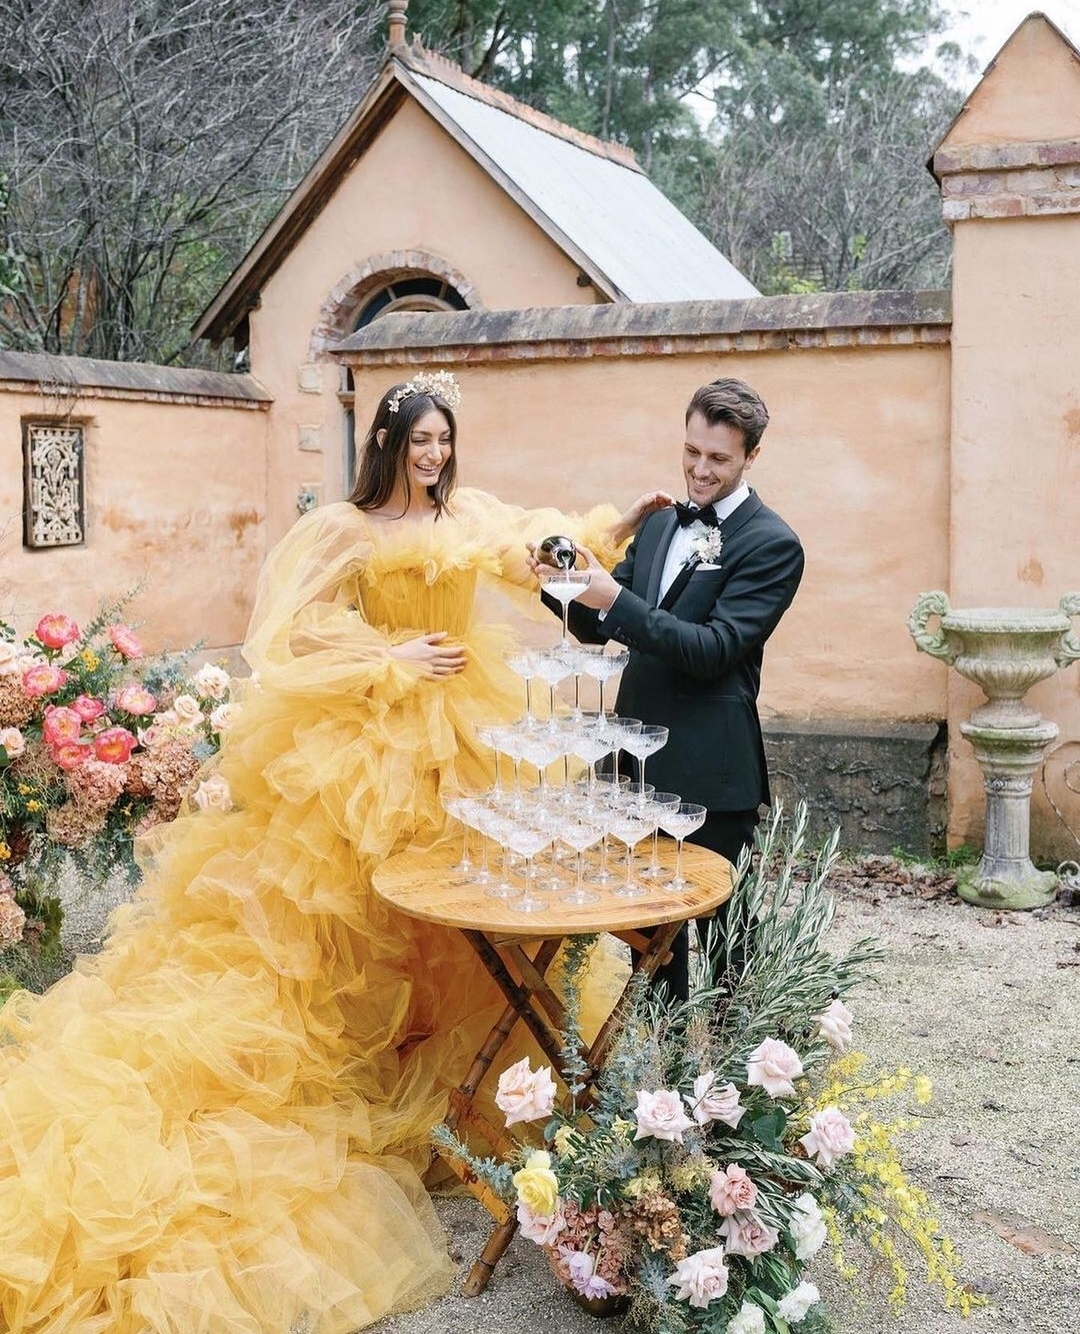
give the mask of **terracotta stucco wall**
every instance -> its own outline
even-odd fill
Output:
[[[267,504],[271,532],[278,536],[296,516],[296,494],[302,486],[315,482],[324,501],[344,495],[344,413],[338,398],[340,369],[326,361],[305,368],[323,303],[351,269],[373,256],[405,251],[430,252],[467,277],[486,309],[593,303],[595,292],[577,285],[578,269],[511,198],[502,191],[431,117],[411,100],[405,103],[357,163],[262,291],[260,305],[251,315],[251,368],[276,400],[271,429],[272,482]],[[321,442],[321,449],[300,450],[301,432],[308,443]]]
[[[93,615],[103,597],[119,595],[141,583],[144,587],[127,614],[139,626],[148,648],[184,648],[202,640],[208,649],[236,644],[244,634],[256,575],[265,550],[266,416],[265,411],[167,402],[86,397],[63,405],[86,429],[87,520],[84,546],[28,551],[21,546],[22,482],[21,419],[53,417],[58,405],[40,395],[0,390],[0,612],[27,630],[44,611],[63,610],[83,621]]]
[[[936,719],[944,714],[946,670],[914,652],[905,621],[918,592],[948,582],[949,420],[949,355],[947,346],[766,351],[752,356],[677,355],[453,366],[461,378],[460,477],[516,503],[584,507],[605,498],[626,505],[645,489],[660,486],[682,493],[680,463],[685,405],[696,386],[720,375],[740,376],[761,392],[773,417],[750,479],[764,497],[798,531],[807,551],[807,571],[799,595],[767,649],[762,702],[764,712],[809,718]],[[398,376],[390,367],[357,368],[357,399],[371,401]]]
[[[1080,589],[1080,375],[1080,218],[1074,217],[965,222],[954,229],[954,286],[952,454],[953,549],[949,589],[953,606],[1054,607],[1064,592]],[[949,703],[952,830],[956,839],[973,839],[981,828],[983,802],[979,770],[958,728],[982,695],[954,672],[949,675]],[[1075,664],[1031,690],[1028,701],[1060,726],[1062,755],[1080,759],[1080,670]],[[1037,783],[1033,840],[1036,844],[1061,831]]]

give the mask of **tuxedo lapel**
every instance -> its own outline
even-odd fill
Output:
[[[680,568],[664,596],[657,606],[659,610],[669,610],[678,598],[689,581],[696,567],[701,562],[696,558],[692,558]]]
[[[726,539],[732,536],[738,531],[763,508],[763,503],[757,493],[752,490],[750,496],[730,515],[725,519],[721,521],[719,526],[722,536]],[[723,553],[721,549],[721,563],[723,558]]]
[[[646,601],[652,606],[656,606],[658,598],[661,579],[670,543],[678,525],[675,510],[671,508],[662,512],[659,523],[655,525],[658,533],[650,564],[646,596]]]

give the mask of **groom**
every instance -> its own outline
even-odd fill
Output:
[[[658,790],[669,790],[708,809],[707,821],[689,840],[721,853],[735,865],[743,849],[752,844],[760,806],[771,800],[757,703],[764,646],[796,594],[805,560],[799,538],[750,488],[745,478],[759,455],[769,412],[755,391],[738,379],[719,379],[696,390],[687,408],[682,463],[689,502],[661,508],[643,520],[623,560],[609,574],[589,552],[583,552],[593,580],[569,610],[569,626],[581,642],[617,641],[631,650],[615,704],[617,713],[670,728],[668,743],[648,759],[648,777]],[[656,976],[683,998],[688,990],[687,933],[685,927],[676,941],[671,962]]]

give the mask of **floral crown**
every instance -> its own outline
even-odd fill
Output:
[[[439,371],[433,372],[421,371],[395,391],[388,404],[388,411],[392,414],[397,412],[402,401],[413,395],[422,394],[437,396],[452,410],[456,411],[461,401],[461,392],[460,387],[453,374],[447,371]]]

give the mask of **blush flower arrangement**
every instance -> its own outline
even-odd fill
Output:
[[[0,620],[0,953],[22,943],[54,948],[59,936],[60,907],[49,888],[64,861],[70,858],[87,881],[97,882],[119,868],[135,880],[134,837],[155,825],[175,817],[185,796],[198,794],[197,776],[204,762],[219,750],[221,735],[233,724],[236,705],[230,702],[230,676],[212,663],[186,677],[184,659],[146,658],[136,633],[120,620],[127,599],[105,606],[85,629],[62,611],[42,616],[30,634],[20,637],[12,626]]]
[[[565,954],[563,984],[566,1013],[561,1098],[550,1067],[534,1071],[525,1059],[502,1073],[495,1099],[509,1126],[536,1127],[511,1160],[477,1157],[443,1125],[433,1138],[515,1209],[520,1233],[544,1249],[553,1272],[583,1305],[628,1307],[641,1326],[667,1334],[791,1334],[829,1329],[810,1264],[827,1247],[840,1274],[858,1287],[863,1271],[853,1254],[892,1270],[891,1305],[898,1310],[907,1292],[909,1257],[920,1259],[926,1281],[939,1287],[945,1304],[967,1314],[980,1300],[958,1279],[957,1256],[926,1195],[907,1178],[899,1157],[898,1137],[915,1124],[910,1112],[932,1096],[928,1081],[905,1069],[872,1077],[862,1054],[851,1051],[854,1014],[844,1001],[881,952],[868,940],[834,958],[822,945],[834,912],[826,882],[835,858],[835,835],[805,877],[805,807],[789,823],[778,810],[762,830],[755,862],[745,861],[729,907],[726,940],[704,944],[687,1002],[671,1002],[636,977],[625,1000],[618,1033],[597,1070],[589,1066],[578,1029],[580,982],[587,967],[588,939],[576,937]],[[907,1100],[907,1113],[878,1120],[874,1104],[885,1099]],[[723,982],[715,987],[705,960],[710,949]]]

